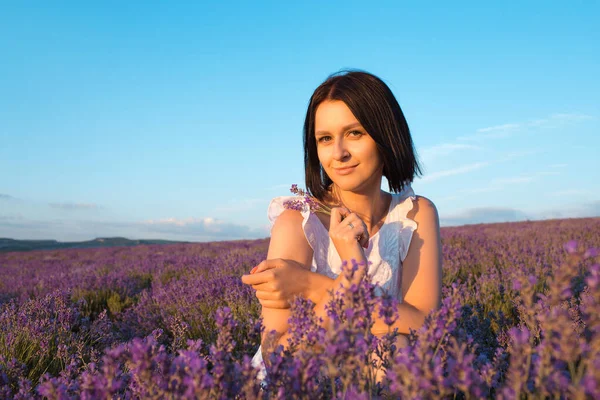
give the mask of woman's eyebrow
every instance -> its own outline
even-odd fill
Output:
[[[342,127],[342,131],[346,131],[346,130],[362,125],[358,122],[356,122]],[[325,130],[320,130],[315,132],[315,135],[322,134],[329,134],[329,132]]]

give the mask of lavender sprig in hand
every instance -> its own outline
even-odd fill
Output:
[[[308,206],[310,211],[316,213],[322,213],[327,215],[331,215],[331,208],[325,205],[315,198],[309,195],[305,190],[298,188],[298,184],[293,184],[290,189],[291,192],[302,198],[296,199],[287,200],[282,204],[286,209],[290,209],[299,211],[303,210],[306,204]]]

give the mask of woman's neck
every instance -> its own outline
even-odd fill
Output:
[[[358,215],[365,223],[369,232],[370,232],[384,219],[389,207],[389,194],[377,187],[368,191],[359,193],[348,191],[341,191],[338,186],[333,185],[333,195],[338,203]]]

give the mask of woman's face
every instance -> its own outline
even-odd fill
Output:
[[[365,189],[369,189],[374,185],[380,188],[383,169],[383,163],[375,142],[361,125],[348,107],[343,101],[333,100],[326,100],[318,106],[315,115],[315,137],[319,159],[324,170],[331,179],[341,190],[350,191],[361,191]]]

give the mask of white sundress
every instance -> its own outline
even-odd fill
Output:
[[[381,228],[374,236],[369,239],[368,248],[364,249],[365,255],[370,264],[368,273],[372,276],[372,283],[378,283],[384,289],[402,302],[401,273],[402,263],[406,257],[413,233],[417,228],[417,223],[407,217],[408,212],[412,210],[416,196],[410,184],[406,184],[401,194],[392,193],[392,198],[387,216]],[[308,242],[313,250],[313,258],[310,271],[323,274],[333,279],[337,278],[341,270],[342,261],[333,244],[326,229],[316,215],[305,206],[301,213],[303,217],[302,227]],[[272,227],[276,219],[285,209],[283,204],[286,200],[298,198],[296,196],[281,196],[273,199],[268,208],[268,216]],[[261,346],[252,359],[252,366],[260,368],[257,378],[262,382],[266,376],[266,368],[262,357]]]

